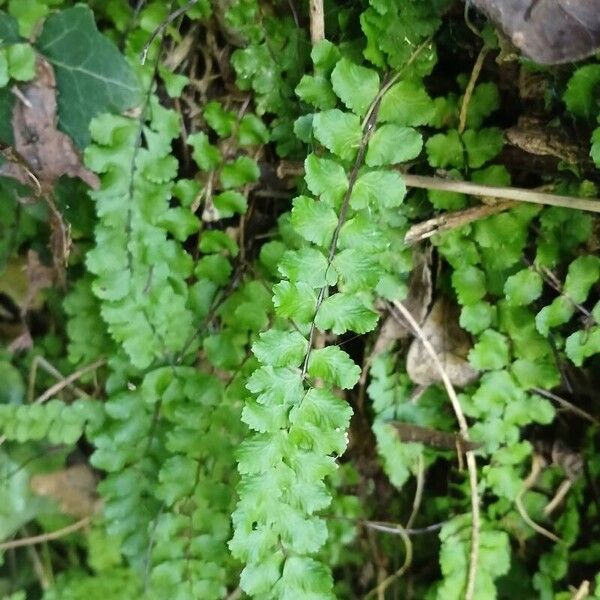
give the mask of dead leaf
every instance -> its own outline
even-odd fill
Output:
[[[432,296],[431,248],[423,251],[416,246],[413,250],[413,267],[409,281],[407,298],[402,302],[420,326],[423,323],[431,302]],[[388,349],[395,341],[407,338],[413,334],[403,322],[399,322],[393,315],[389,315],[384,321],[373,349],[373,356]]]
[[[12,120],[15,150],[24,158],[41,184],[52,187],[58,178],[63,175],[80,178],[94,189],[99,186],[98,177],[84,167],[80,156],[69,136],[57,129],[56,81],[52,65],[42,57],[38,57],[36,65],[36,79],[20,87],[21,99],[17,99],[14,106]],[[23,173],[23,167],[11,162],[0,168],[0,174],[12,176],[25,184],[31,184],[30,177]]]
[[[460,387],[467,385],[477,379],[479,373],[467,362],[467,356],[472,346],[468,334],[459,327],[458,321],[459,315],[457,307],[445,298],[441,298],[435,302],[431,311],[423,323],[422,327],[425,338],[430,342],[444,367],[453,385]],[[417,338],[412,343],[408,351],[406,368],[408,374],[412,381],[419,385],[428,385],[441,382],[440,374],[425,349],[421,341]]]
[[[83,463],[50,473],[34,475],[30,482],[31,489],[38,495],[48,497],[56,501],[59,505],[62,513],[76,517],[85,517],[93,514],[99,506],[99,500],[96,492],[97,478],[91,468]]]
[[[27,256],[26,277],[27,275],[27,293],[21,306],[21,311],[23,315],[29,311],[30,307],[39,306],[42,300],[39,295],[41,291],[52,286],[54,279],[54,270],[40,262],[38,254],[34,250],[30,249]]]

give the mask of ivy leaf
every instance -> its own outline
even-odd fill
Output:
[[[362,137],[362,132],[359,117],[351,113],[344,112],[338,109],[332,109],[327,111],[321,112],[315,115],[313,121],[313,128],[315,136],[320,143],[343,160],[352,160],[356,154]]]
[[[299,196],[293,200],[293,207],[291,213],[291,221],[294,228],[303,238],[320,246],[326,247],[330,244],[333,234],[338,222],[338,218],[334,210],[324,202],[318,202],[313,199],[306,196]]]
[[[421,82],[410,80],[404,80],[395,84],[383,95],[378,115],[378,122],[391,122],[403,126],[417,126],[428,125],[434,114],[434,103],[427,93],[424,86]]]
[[[467,153],[468,159],[468,163],[471,168],[478,168],[496,156],[501,150],[503,146],[503,134],[501,129],[497,128],[487,128],[479,130],[474,130],[470,129],[464,132],[462,137]]]
[[[524,269],[513,275],[508,278],[504,286],[504,293],[509,304],[515,306],[525,306],[530,304],[541,295],[543,286],[543,281],[538,272],[532,269]]]
[[[464,166],[464,150],[457,130],[451,130],[444,134],[437,134],[430,137],[425,144],[430,166],[438,168],[454,167],[461,168]]]
[[[322,200],[335,207],[339,206],[349,186],[348,180],[343,167],[335,161],[319,157],[312,152],[305,160],[305,180],[310,191],[317,196],[321,196]]]
[[[252,350],[257,359],[263,364],[278,367],[294,367],[299,366],[303,359],[308,347],[308,342],[299,332],[295,331],[289,332],[274,330],[270,330],[260,334],[259,339],[252,345]]]
[[[247,201],[245,196],[240,192],[233,190],[227,190],[213,197],[213,202],[216,209],[218,210],[220,217],[227,218],[231,217],[235,214],[244,214],[247,209]]]
[[[343,389],[350,389],[354,387],[359,379],[361,371],[360,367],[354,363],[347,353],[342,350],[337,346],[329,346],[324,348],[313,350],[310,356],[308,366],[308,373],[315,378],[320,378],[329,383]]]
[[[357,179],[352,191],[350,198],[350,204],[354,209],[371,208],[382,206],[393,208],[399,206],[403,201],[406,194],[406,186],[400,174],[393,171],[372,171],[362,175]]]
[[[192,157],[200,169],[207,171],[215,170],[219,165],[221,161],[221,154],[217,147],[210,144],[207,134],[203,132],[198,132],[188,136],[187,141],[189,145],[193,147]]]
[[[240,187],[250,183],[257,181],[260,175],[260,170],[255,160],[247,156],[241,156],[232,161],[227,163],[221,168],[220,179],[221,183],[224,188]]]
[[[82,4],[50,15],[46,20],[42,31],[36,43],[37,48],[54,66],[58,90],[59,125],[82,149],[90,143],[89,124],[93,117],[104,112],[120,113],[141,103],[141,94],[138,82],[127,62],[112,41],[97,31],[92,9]]]
[[[590,119],[595,118],[598,110],[598,89],[600,85],[600,64],[590,64],[579,68],[574,72],[569,81],[565,92],[563,98],[569,111],[578,117],[590,120]]]
[[[303,282],[314,288],[319,288],[328,284],[332,285],[336,282],[330,278],[333,273],[333,269],[328,272],[328,265],[326,257],[318,250],[314,248],[303,248],[299,250],[289,250],[283,256],[279,265],[279,270],[282,275],[294,283]]]
[[[505,336],[494,330],[488,329],[482,333],[478,341],[469,353],[469,362],[476,370],[499,370],[508,364],[509,354],[508,340]]]
[[[363,116],[378,93],[380,84],[379,77],[376,71],[362,66],[357,65],[344,57],[336,65],[331,75],[331,80],[333,89],[337,95],[347,107],[359,116]]]
[[[315,323],[320,330],[324,331],[329,330],[338,335],[349,331],[353,331],[357,333],[365,333],[374,329],[377,323],[379,317],[378,313],[368,306],[355,294],[336,293],[324,300],[315,318]]]
[[[372,136],[369,142],[366,157],[366,164],[370,166],[377,166],[401,163],[414,159],[419,155],[422,149],[422,137],[420,133],[414,129],[409,127],[403,127],[393,124],[386,124],[379,127]]]
[[[474,266],[466,266],[456,269],[452,275],[452,284],[457,294],[460,304],[465,305],[469,305],[474,304],[482,299],[486,295],[485,276],[484,272]]]

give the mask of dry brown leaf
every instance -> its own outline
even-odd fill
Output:
[[[98,496],[96,492],[97,478],[91,468],[83,463],[50,473],[34,475],[30,482],[31,489],[38,495],[48,497],[56,501],[59,505],[62,513],[76,517],[83,517],[91,515],[95,512],[99,504]]]
[[[409,281],[407,298],[402,302],[420,326],[423,322],[431,303],[432,295],[431,249],[423,251],[416,246],[413,250],[413,267]],[[413,334],[404,323],[397,320],[393,315],[389,315],[384,321],[374,346],[372,354],[375,355],[390,348],[395,341],[409,337]]]
[[[93,188],[97,188],[99,184],[97,176],[83,166],[81,158],[70,137],[57,129],[57,121],[56,82],[53,69],[49,62],[39,56],[36,65],[36,79],[20,87],[21,100],[17,99],[13,111],[12,123],[15,149],[25,160],[42,185],[46,184],[51,187],[61,175],[66,175],[81,179]],[[3,166],[0,173],[14,177],[25,184],[30,184],[30,178],[23,173],[23,168],[13,162]]]
[[[459,387],[465,386],[477,379],[479,373],[467,362],[467,356],[472,346],[468,334],[459,327],[458,320],[459,316],[457,307],[446,299],[440,298],[433,306],[431,311],[423,323],[422,328],[426,339],[430,342],[441,361],[453,385]],[[415,339],[410,346],[407,357],[407,372],[412,381],[419,385],[428,385],[441,382],[440,374],[431,360],[420,340]]]

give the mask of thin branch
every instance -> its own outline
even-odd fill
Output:
[[[492,197],[536,204],[554,206],[600,213],[600,199],[586,199],[569,196],[564,196],[535,191],[522,188],[493,186],[486,185],[465,181],[454,180],[428,176],[403,174],[403,179],[408,187],[456,192],[477,196]]]
[[[587,580],[583,580],[578,589],[575,591],[570,600],[584,600],[589,597],[590,587],[590,582]]]
[[[425,477],[425,470],[423,454],[421,452],[418,457],[418,461],[416,479],[416,489],[411,513],[407,521],[405,529],[410,529],[416,518],[422,501]]]
[[[470,442],[468,425],[452,383],[442,363],[430,342],[425,335],[422,329],[410,312],[400,301],[394,301],[393,305],[400,313],[422,343],[425,350],[432,360],[440,375],[449,398],[458,423],[461,435],[466,442]],[[474,451],[466,451],[466,458],[469,475],[471,496],[472,527],[471,532],[471,548],[465,596],[465,600],[473,600],[474,596],[479,550],[480,526],[480,516],[479,499],[477,487],[477,468]]]
[[[571,488],[573,484],[573,480],[566,478],[560,485],[557,491],[554,496],[543,509],[544,515],[549,516],[562,502],[568,493]]]
[[[86,366],[79,369],[55,384],[49,388],[35,400],[34,404],[40,404],[44,402],[55,395],[60,391],[87,373],[95,370],[106,363],[106,359],[101,358]]]
[[[313,46],[325,38],[325,30],[324,11],[323,0],[310,0],[309,8],[310,14],[310,24],[311,42]]]
[[[533,388],[529,391],[552,400],[565,409],[587,420],[596,425],[600,425],[600,421],[592,415],[563,398],[549,391],[539,388]]]
[[[481,49],[474,64],[469,81],[464,93],[463,100],[461,105],[458,130],[459,134],[463,133],[466,126],[466,122],[469,104],[475,87],[476,82],[480,74],[483,64],[488,52],[488,48],[484,45]]]
[[[90,522],[91,518],[89,515],[66,527],[48,533],[12,540],[6,542],[0,543],[0,552],[15,548],[28,546],[42,543],[58,539],[77,531],[87,526]]]
[[[458,228],[489,216],[503,212],[517,205],[516,201],[508,200],[502,200],[493,204],[483,204],[468,208],[463,210],[443,213],[435,217],[414,225],[410,227],[405,236],[405,243],[411,245],[424,240],[442,232]]]

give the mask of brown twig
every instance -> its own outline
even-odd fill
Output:
[[[87,516],[70,525],[54,531],[43,534],[21,538],[0,543],[0,552],[15,548],[28,546],[58,539],[77,531],[87,526],[91,520],[91,516]]]
[[[468,425],[452,383],[442,363],[430,342],[425,335],[422,329],[410,312],[400,301],[394,301],[393,305],[409,325],[421,342],[425,350],[432,360],[440,375],[449,398],[458,423],[461,435],[466,442],[470,442]],[[473,600],[474,596],[478,557],[479,556],[480,518],[479,497],[477,487],[477,468],[474,451],[466,451],[466,459],[469,474],[471,497],[472,526],[471,531],[471,547],[465,595],[465,600]]]
[[[600,421],[592,415],[563,398],[549,391],[539,388],[533,388],[529,391],[552,400],[565,409],[587,420],[596,425],[600,425]]]
[[[507,210],[517,205],[516,201],[508,200],[502,200],[494,204],[484,204],[457,211],[441,214],[433,218],[414,225],[408,230],[405,236],[405,243],[410,244],[414,244],[442,232],[458,228],[470,223]]]
[[[510,187],[491,186],[465,181],[454,180],[437,177],[407,174],[403,174],[403,178],[407,186],[422,189],[432,189],[455,192],[477,196],[483,196],[531,203],[535,204],[561,207],[600,213],[600,199],[586,199],[569,196],[564,196],[520,188]]]
[[[309,8],[310,14],[310,24],[311,42],[313,46],[325,38],[325,30],[324,11],[323,0],[310,0]]]
[[[474,64],[469,81],[464,93],[463,100],[461,105],[458,130],[459,134],[463,133],[466,126],[466,122],[469,104],[475,87],[476,82],[480,74],[483,64],[488,52],[488,48],[484,45],[481,49]]]

